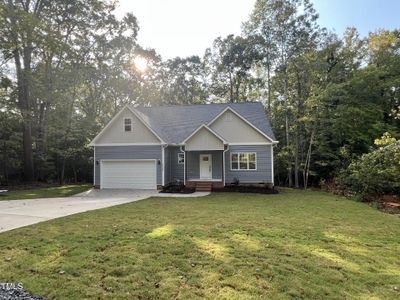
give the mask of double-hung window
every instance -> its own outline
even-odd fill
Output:
[[[124,131],[127,132],[131,132],[132,130],[132,119],[130,118],[125,118],[124,121]]]
[[[231,153],[231,170],[257,170],[256,153],[254,152],[238,152],[236,153]]]
[[[178,164],[184,164],[184,160],[185,158],[184,153],[178,153]]]

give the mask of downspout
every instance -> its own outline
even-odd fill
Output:
[[[162,147],[162,186],[165,186],[165,148],[169,147],[168,146],[168,144],[163,144]]]
[[[272,175],[271,173],[272,177],[272,184],[274,187],[274,159],[273,150],[274,144],[271,144],[271,169],[272,173],[271,171]]]
[[[225,165],[225,154],[228,150],[229,152],[229,144],[227,144],[227,148],[223,151],[223,184],[225,188],[226,179],[225,181],[226,174],[225,171],[226,168]]]
[[[95,182],[96,176],[96,153],[95,149],[96,151],[96,146],[93,146],[93,160],[94,158],[93,163],[93,187],[96,187],[96,180]]]
[[[184,185],[186,185],[186,154],[182,147],[183,147],[181,144],[180,149],[180,150],[184,155]]]

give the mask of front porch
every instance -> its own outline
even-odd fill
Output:
[[[202,125],[189,136],[184,142],[185,162],[184,181],[186,186],[202,190],[211,190],[212,187],[223,187],[225,182],[225,175],[224,162],[225,164],[224,154],[226,143],[220,136],[205,125]]]
[[[185,173],[184,171],[185,179],[185,185],[189,187],[195,188],[199,186],[208,186],[218,188],[224,187],[224,165],[223,150],[203,150],[201,151],[185,151]]]

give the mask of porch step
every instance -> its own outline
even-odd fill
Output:
[[[212,182],[200,182],[196,183],[196,192],[211,192],[212,188]]]

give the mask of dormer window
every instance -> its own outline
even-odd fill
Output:
[[[125,118],[124,121],[124,131],[127,132],[132,132],[132,119],[128,118]]]
[[[230,122],[233,121],[233,114],[231,112],[227,112],[225,116],[226,121]]]

